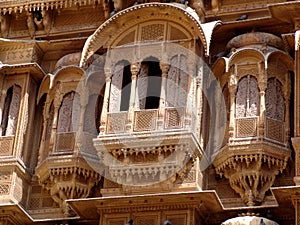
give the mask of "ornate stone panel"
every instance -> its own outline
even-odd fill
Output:
[[[112,77],[111,88],[110,96],[109,101],[109,112],[118,112],[120,111],[121,97],[122,90],[123,76],[123,72],[124,64],[122,63],[117,63],[114,69],[114,73]]]
[[[76,131],[78,128],[78,123],[80,110],[79,97],[75,92],[71,92],[64,96],[64,97],[62,101],[61,106],[59,110],[58,122],[57,127],[57,131],[58,133],[65,132]]]
[[[178,58],[178,56],[176,56],[171,59],[170,64],[171,65],[169,70],[168,72],[167,79],[166,98],[166,107],[174,107],[176,104],[176,95],[177,85],[179,77]]]
[[[142,27],[141,34],[141,41],[162,41],[164,38],[164,34],[165,24],[152,24]]]
[[[148,77],[149,65],[145,63],[142,63],[141,66],[140,72],[138,76],[137,83],[137,90],[136,105],[137,103],[140,109],[145,109],[146,99],[147,95],[148,83]]]
[[[245,117],[250,117],[257,116],[259,111],[259,92],[257,82],[257,80],[253,77],[249,75],[245,77],[244,77],[239,81],[236,96],[236,118]]]
[[[6,126],[4,135],[8,136],[15,135],[15,131],[16,133],[18,119],[20,106],[21,100],[21,87],[16,85],[14,85],[12,90],[12,94],[11,99],[8,99],[8,101],[5,101],[5,111],[7,110],[7,115],[4,111],[4,115],[3,117],[4,121],[6,118],[7,122],[3,121],[4,123],[6,122],[7,124]]]
[[[0,173],[0,196],[4,195],[8,195],[10,193],[10,189],[12,184],[11,185],[12,179],[12,171],[3,171],[1,172]]]
[[[276,120],[280,121],[284,121],[285,119],[285,103],[283,89],[282,85],[276,78],[272,78],[268,80],[268,82],[266,92],[266,117]]]

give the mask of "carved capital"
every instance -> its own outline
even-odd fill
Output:
[[[166,78],[164,77],[166,77],[169,70],[170,66],[169,64],[161,63],[160,66],[160,68],[162,72],[162,77]]]
[[[229,78],[228,86],[229,90],[229,92],[232,94],[230,95],[234,95],[236,91],[237,87],[237,79],[235,75],[236,74],[231,74]]]
[[[267,76],[266,76],[264,71],[261,71],[261,72],[258,78],[258,85],[261,92],[265,92],[265,91],[267,87]]]
[[[106,79],[106,83],[108,79],[111,79],[113,73],[111,68],[107,67],[105,68],[104,69]]]
[[[130,65],[130,69],[132,74],[132,80],[135,79],[136,79],[138,72],[139,74],[140,67],[140,63],[134,63]]]

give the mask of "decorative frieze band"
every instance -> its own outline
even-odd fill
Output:
[[[61,1],[53,0],[43,0],[36,2],[38,1],[21,1],[11,0],[9,1],[1,2],[0,7],[0,9],[1,13],[5,14],[7,13],[11,14],[12,12],[17,13],[17,12],[22,13],[23,11],[27,11],[31,12],[32,11],[46,9],[44,10],[53,9],[57,9],[68,8],[76,6],[83,6],[92,5],[97,6],[95,5],[100,4],[100,0],[59,0]]]

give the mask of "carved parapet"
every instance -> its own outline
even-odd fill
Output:
[[[85,198],[89,196],[92,189],[97,182],[101,179],[100,175],[91,168],[83,159],[79,157],[67,156],[58,156],[49,158],[37,167],[36,172],[39,179],[39,183],[47,190],[48,190],[51,196],[60,206],[60,207],[65,208],[66,206],[64,201],[68,199],[81,198]]]
[[[4,137],[0,137],[0,156],[11,156],[13,153],[13,148],[14,144],[15,136],[2,136]]]
[[[217,174],[224,176],[229,180],[230,185],[241,197],[247,206],[252,206],[261,204],[264,200],[265,192],[273,185],[276,175],[283,171],[286,167],[289,158],[291,153],[289,149],[264,142],[259,142],[251,143],[251,149],[248,142],[233,142],[221,150],[221,151],[216,157],[213,163],[216,169]]]

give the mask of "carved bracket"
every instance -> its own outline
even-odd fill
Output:
[[[260,149],[230,149],[230,147],[225,147],[217,157],[214,162],[217,174],[224,176],[228,179],[231,187],[239,194],[246,205],[249,206],[259,205],[263,202],[266,191],[273,185],[276,175],[281,172],[286,168],[287,162],[290,156],[290,150],[283,151],[278,149],[271,149],[265,146],[261,143]]]

